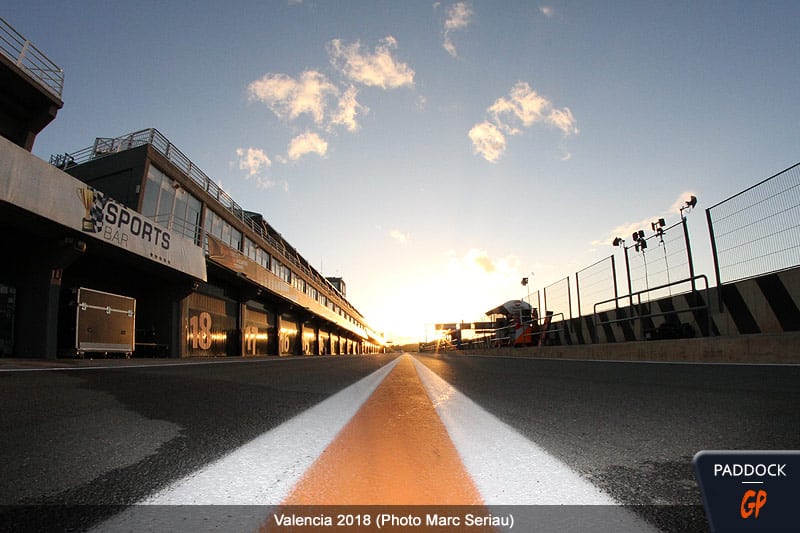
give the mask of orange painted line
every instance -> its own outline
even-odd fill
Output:
[[[301,479],[283,502],[283,506],[322,505],[364,506],[369,505],[482,505],[482,499],[422,385],[410,359],[407,355],[396,366]]]

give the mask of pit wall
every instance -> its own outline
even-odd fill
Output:
[[[800,267],[737,282],[692,293],[679,294],[630,308],[627,300],[621,300],[620,307],[588,316],[552,323],[542,346],[493,348],[474,346],[482,352],[494,355],[638,361],[757,363],[800,364]]]
[[[672,296],[630,307],[626,299],[621,300],[619,308],[598,312],[593,315],[552,323],[545,345],[581,345],[684,338],[719,337],[800,332],[800,267],[725,285]]]

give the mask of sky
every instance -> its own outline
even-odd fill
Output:
[[[694,194],[699,204],[687,217],[697,272],[713,275],[704,209],[800,161],[800,40],[797,36],[800,2],[496,1],[451,2],[279,0],[254,2],[154,2],[8,0],[0,15],[65,71],[64,108],[36,140],[33,153],[42,158],[91,146],[96,137],[111,137],[155,127],[247,210],[258,211],[323,275],[345,278],[348,299],[375,329],[396,343],[426,339],[433,323],[483,320],[487,310],[568,277],[585,267],[621,251],[610,242],[663,217],[669,225],[679,221],[678,208]]]

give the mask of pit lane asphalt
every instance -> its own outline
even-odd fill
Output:
[[[360,379],[396,356],[390,355],[226,361],[217,364],[201,361],[68,361],[57,364],[81,369],[73,371],[0,372],[0,505],[129,505],[223,455]],[[432,357],[420,356],[421,361],[460,391],[623,503],[679,507],[665,509],[644,507],[647,518],[666,530],[703,530],[705,525],[690,458],[702,449],[799,449],[800,441],[800,366],[658,364],[527,359],[449,355]],[[80,517],[85,522],[101,519],[115,508],[111,507]],[[53,363],[36,362],[28,367],[49,368]]]

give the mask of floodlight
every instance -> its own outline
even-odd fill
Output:
[[[651,227],[653,231],[658,231],[659,228],[663,228],[665,225],[665,220],[664,218],[660,218],[656,221],[651,223]]]

